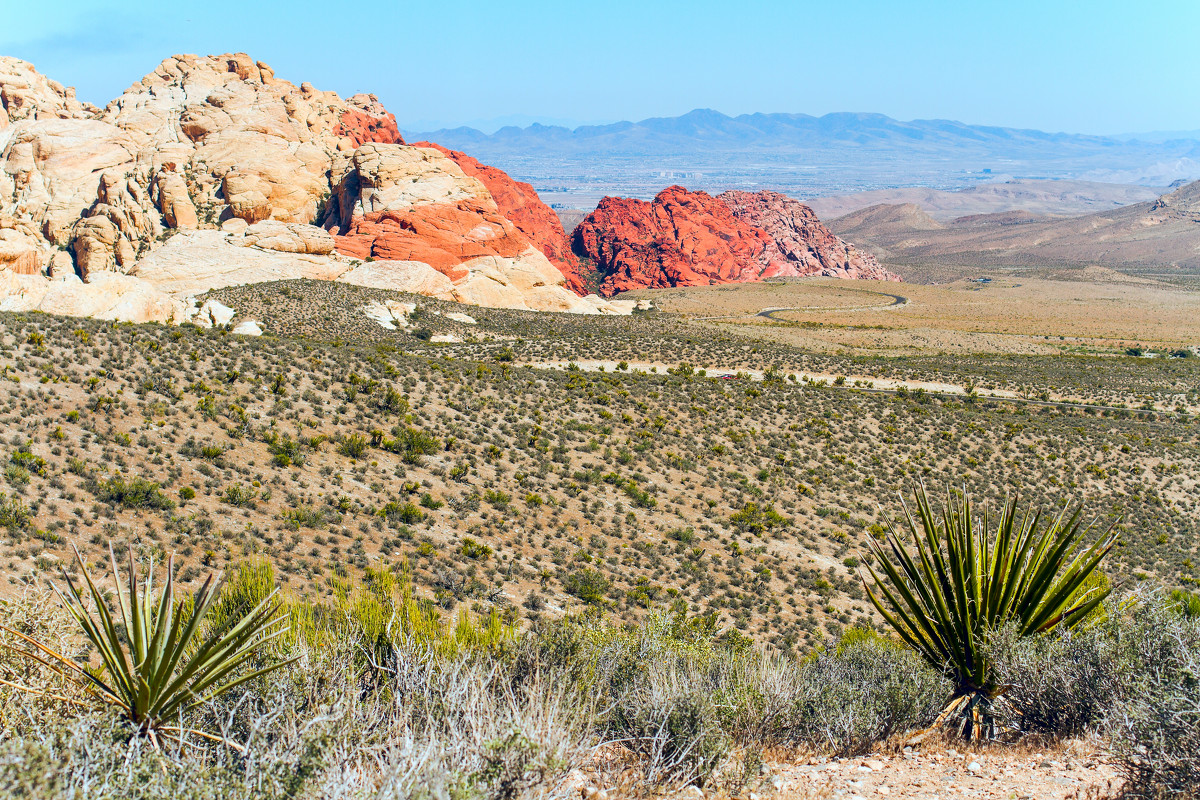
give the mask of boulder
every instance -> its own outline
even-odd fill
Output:
[[[194,229],[199,227],[197,212],[188,192],[186,183],[183,177],[174,171],[162,171],[157,174],[155,186],[157,191],[158,205],[162,213],[164,223],[168,227]]]
[[[271,184],[263,178],[253,173],[237,171],[231,171],[225,174],[222,185],[223,193],[232,215],[250,224],[256,223],[271,217],[272,207],[268,196],[271,190]]]
[[[352,266],[338,276],[336,281],[371,288],[377,288],[443,298],[450,296],[454,287],[450,279],[427,264],[415,261],[373,261]]]
[[[210,299],[201,306],[195,320],[199,324],[205,327],[226,325],[230,323],[236,314],[235,310],[215,300]]]
[[[0,229],[0,271],[7,271],[23,275],[34,275],[43,273],[46,256],[40,247],[37,239],[23,232],[13,229]]]
[[[230,240],[235,244],[280,252],[316,255],[327,255],[333,252],[335,244],[332,236],[321,228],[310,225],[272,221],[262,221],[250,225],[243,231],[240,237],[234,237]]]
[[[123,322],[179,323],[185,319],[185,307],[181,302],[148,283],[127,275],[104,273],[95,276],[91,283],[85,284],[76,275],[53,281],[41,275],[20,275],[10,272],[0,272],[0,311],[41,311],[46,313],[88,317]]]
[[[257,321],[251,320],[246,320],[237,324],[231,329],[231,333],[236,335],[257,336],[261,336],[263,332],[261,325]]]

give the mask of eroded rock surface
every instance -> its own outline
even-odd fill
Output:
[[[602,277],[601,290],[606,296],[631,289],[716,284],[759,280],[766,277],[815,275],[892,280],[900,279],[880,267],[874,257],[835,237],[805,205],[774,192],[727,192],[717,197],[673,185],[659,193],[653,201],[606,197],[573,233],[574,249],[591,261]]]
[[[515,180],[502,170],[483,164],[465,153],[450,150],[433,143],[418,143],[418,145],[435,148],[452,159],[469,176],[477,178],[484,184],[502,214],[563,273],[567,287],[578,294],[587,294],[586,283],[579,260],[571,250],[570,243],[559,217],[542,201],[530,184]]]
[[[291,277],[350,280],[474,303],[519,308],[615,313],[619,307],[583,300],[565,287],[564,270],[547,259],[547,252],[570,267],[564,234],[530,187],[458,153],[458,161],[435,147],[406,147],[393,117],[372,94],[349,98],[280,80],[267,65],[242,54],[170,57],[102,110],[77,102],[72,91],[42,76],[26,62],[0,57],[0,273],[31,279],[0,282],[21,296],[11,303],[26,307],[34,294],[54,308],[54,298],[87,294],[107,274],[130,278],[107,286],[146,284],[144,315],[124,303],[131,320],[163,318],[159,294],[180,297],[220,286]],[[83,283],[53,288],[47,284],[74,275]],[[96,306],[105,314],[109,297],[98,296]],[[488,186],[501,194],[501,209]],[[72,299],[61,308],[82,308]]]

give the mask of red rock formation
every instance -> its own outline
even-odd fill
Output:
[[[341,114],[335,133],[350,139],[355,147],[367,142],[373,142],[389,144],[401,144],[405,143],[399,130],[394,115],[387,111],[374,95],[363,95],[359,94],[350,98],[347,102],[350,107]]]
[[[335,236],[337,251],[354,258],[426,262],[452,280],[460,280],[468,274],[460,265],[471,259],[489,256],[516,258],[529,247],[529,243],[513,223],[479,200],[465,200],[452,204],[430,204],[355,216],[344,234]]]
[[[455,161],[464,173],[480,180],[491,194],[501,213],[515,225],[564,275],[567,287],[581,296],[588,293],[579,260],[571,250],[567,236],[557,215],[541,201],[533,187],[528,183],[517,181],[500,169],[483,164],[471,156],[428,142],[419,142],[413,146],[435,148]]]
[[[577,252],[589,258],[603,278],[601,292],[608,295],[637,288],[702,285],[754,281],[773,276],[824,275],[852,278],[899,279],[881,268],[872,256],[861,252],[834,236],[806,206],[774,192],[728,192],[718,197],[673,186],[661,191],[652,202],[608,197],[576,229],[573,240]]]
[[[766,233],[773,242],[759,258],[764,267],[760,277],[817,275],[842,278],[900,281],[898,276],[883,269],[873,255],[859,250],[831,232],[808,206],[779,193],[770,191],[749,192],[728,190],[717,197],[730,207],[735,217]]]
[[[590,259],[603,278],[601,292],[608,295],[643,287],[689,286],[757,280],[760,270],[756,259],[771,244],[766,234],[737,219],[727,205],[704,192],[690,192],[681,186],[672,186],[659,193],[652,202],[629,199],[606,197],[574,232],[576,250]]]

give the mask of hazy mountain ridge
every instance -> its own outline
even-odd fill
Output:
[[[1062,159],[1087,161],[1092,169],[1108,161],[1109,168],[1164,159],[1200,158],[1200,141],[1191,138],[1156,141],[979,125],[941,119],[901,121],[876,113],[837,112],[817,117],[800,113],[754,113],[731,117],[710,109],[698,109],[678,117],[655,117],[637,121],[569,128],[536,124],[521,128],[509,125],[489,135],[468,127],[426,132],[405,132],[412,137],[432,139],[453,148],[468,147],[492,158],[518,148],[523,155],[552,155],[604,153],[610,156],[649,156],[674,155],[688,148],[785,153],[808,149],[815,154],[835,148],[883,152],[927,153],[931,155],[1003,160],[1017,158],[1051,167]]]

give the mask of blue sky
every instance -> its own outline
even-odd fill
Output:
[[[820,2],[610,0],[606,2],[480,2],[452,0],[323,3],[210,0],[184,3],[99,0],[0,0],[0,53],[26,58],[51,77],[77,87],[81,98],[103,105],[172,53],[244,51],[272,65],[279,77],[343,93],[374,92],[409,130],[417,123],[458,124],[505,118],[592,122],[676,115],[701,106],[729,113],[871,111],[903,119],[940,117],[975,123],[1086,133],[1200,129],[1200,60],[1194,56],[1200,36],[1199,0],[1161,0],[1152,4],[1106,0],[961,0],[954,2],[831,0]]]

